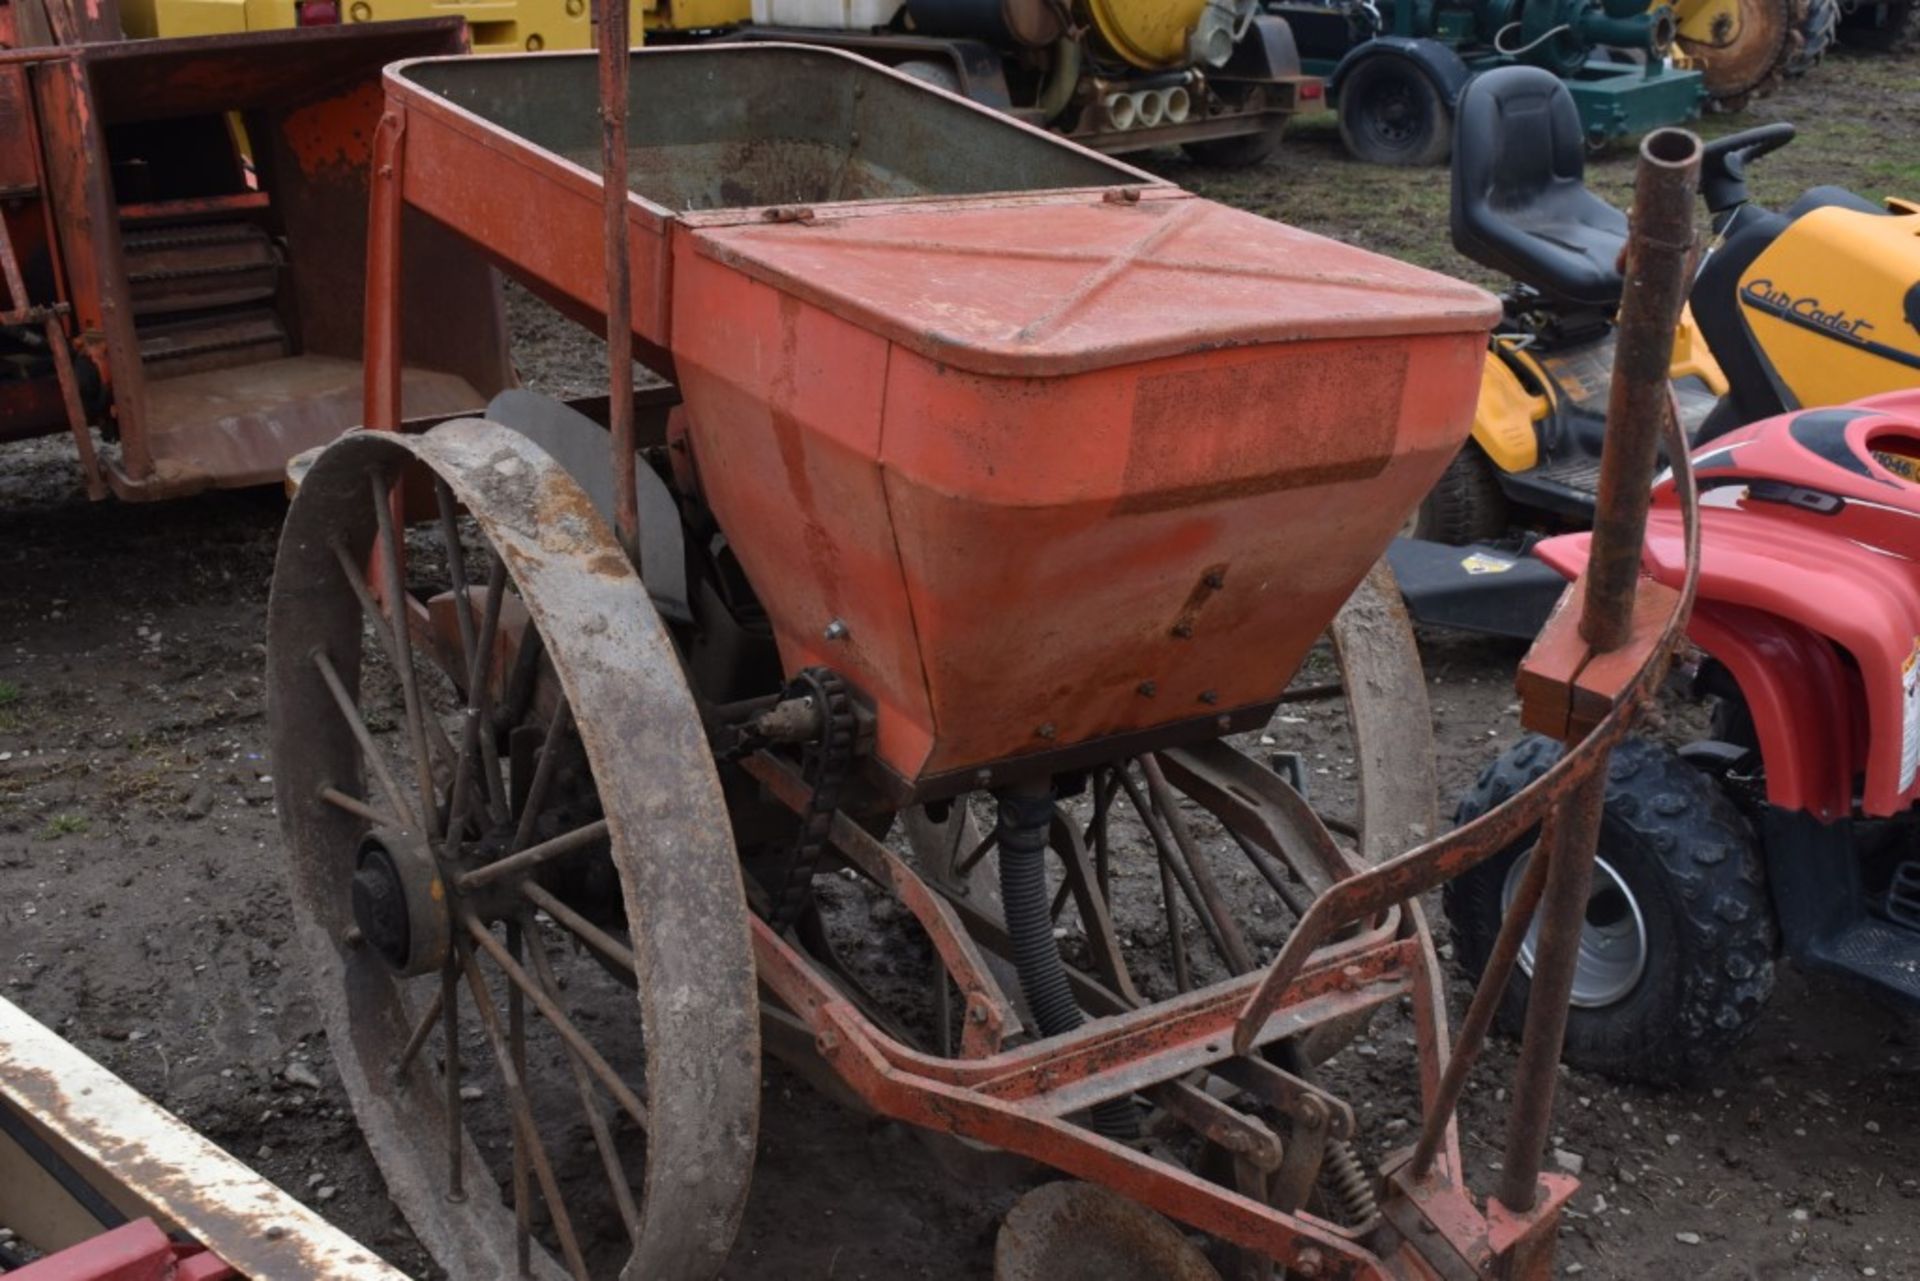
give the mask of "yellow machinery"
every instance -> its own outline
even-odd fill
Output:
[[[1710,101],[1722,110],[1739,111],[1754,97],[1764,96],[1777,87],[1806,41],[1801,29],[1807,16],[1809,0],[1673,0],[1676,46],[1702,74]]]
[[[1256,0],[845,0],[649,0],[640,6],[648,39],[683,40],[713,35],[822,44],[854,51],[1109,153],[1179,144],[1205,163],[1254,164],[1272,152],[1301,99],[1318,95],[1318,80],[1304,74],[1286,21],[1260,13]],[[132,37],[183,37],[458,15],[467,19],[475,53],[584,49],[595,41],[589,0],[121,0],[122,25]]]
[[[197,36],[342,23],[355,24],[460,15],[468,22],[473,50],[485,53],[577,49],[593,46],[593,29],[588,0],[122,0],[120,11],[125,34],[136,38]],[[739,26],[751,17],[750,0],[653,0],[642,7],[647,31],[707,31]]]

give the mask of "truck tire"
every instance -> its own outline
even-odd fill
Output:
[[[1349,153],[1367,163],[1408,167],[1436,165],[1446,160],[1451,150],[1452,112],[1440,89],[1414,62],[1398,56],[1375,54],[1354,66],[1339,89],[1338,130]]]
[[[1197,163],[1224,168],[1248,168],[1262,163],[1276,152],[1282,143],[1287,121],[1282,119],[1266,126],[1257,132],[1223,138],[1195,141],[1182,144],[1184,153]]]
[[[1490,458],[1471,440],[1460,449],[1410,519],[1404,532],[1409,537],[1457,546],[1496,541],[1508,533],[1511,521],[1508,502]]]
[[[1715,1064],[1751,1026],[1773,986],[1777,931],[1753,836],[1738,810],[1711,780],[1662,746],[1628,737],[1611,760],[1599,851],[1562,1059],[1576,1068],[1648,1085],[1669,1085],[1695,1078]],[[1459,963],[1475,979],[1483,971],[1533,835],[1452,881],[1442,895]],[[1462,824],[1486,812],[1544,773],[1562,754],[1560,743],[1536,735],[1525,738],[1489,765],[1461,801],[1455,819]],[[1518,1035],[1528,998],[1531,946],[1527,946],[1498,1008],[1497,1025]]]
[[[1800,26],[1802,41],[1800,49],[1790,58],[1786,68],[1788,78],[1798,78],[1810,71],[1821,61],[1836,39],[1840,14],[1839,0],[1809,0],[1806,16]]]

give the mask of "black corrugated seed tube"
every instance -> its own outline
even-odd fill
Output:
[[[1029,1010],[1043,1037],[1070,1032],[1081,1026],[1085,1018],[1073,995],[1054,935],[1047,888],[1045,858],[1055,805],[1052,790],[1048,784],[1028,784],[997,791],[996,829],[1002,898],[1015,965]],[[1122,1098],[1096,1105],[1090,1112],[1094,1130],[1106,1137],[1123,1141],[1138,1136],[1138,1112],[1131,1100]]]

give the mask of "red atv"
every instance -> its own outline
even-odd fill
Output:
[[[1702,575],[1688,636],[1703,654],[1691,667],[1693,692],[1712,708],[1710,737],[1675,749],[1631,738],[1615,753],[1566,1040],[1567,1062],[1615,1077],[1665,1084],[1699,1073],[1750,1026],[1771,989],[1777,952],[1810,970],[1840,971],[1907,1007],[1920,1007],[1920,504],[1920,389],[1771,418],[1719,438],[1695,455],[1702,511]],[[1520,876],[1531,838],[1451,883],[1444,899],[1461,963],[1479,974]],[[1460,823],[1484,813],[1549,768],[1560,744],[1533,735],[1490,764],[1457,807]],[[1680,518],[1670,477],[1656,485],[1643,568],[1665,584],[1680,585],[1684,560]],[[1586,566],[1589,534],[1546,540],[1536,553],[1570,579]],[[1517,1031],[1531,968],[1530,938],[1500,1016]]]

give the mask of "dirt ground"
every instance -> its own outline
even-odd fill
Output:
[[[336,1080],[291,944],[263,714],[263,615],[282,500],[273,493],[226,494],[153,507],[87,504],[63,445],[49,441],[0,454],[0,861],[0,991],[414,1276],[431,1266],[389,1203]],[[1583,1166],[1583,1186],[1566,1218],[1560,1269],[1591,1278],[1807,1279],[1919,1277],[1920,1044],[1910,1024],[1836,983],[1784,970],[1761,1025],[1710,1082],[1661,1094],[1567,1073],[1553,1143]],[[758,1171],[730,1278],[975,1277],[989,1275],[995,1229],[1022,1185],[950,1174],[909,1131],[837,1110],[779,1067],[768,1070]],[[1264,168],[1231,175],[1156,156],[1148,163],[1207,194],[1386,252],[1474,275],[1445,245],[1445,183],[1436,175],[1365,169],[1342,158],[1328,124],[1315,122]],[[1758,194],[1775,202],[1816,181],[1920,195],[1920,62],[1838,57],[1745,118],[1797,120],[1803,140],[1764,163]],[[1515,731],[1514,645],[1424,637],[1444,804]],[[1412,1117],[1410,1022],[1391,1009],[1328,1069],[1377,1148],[1391,1145]],[[562,393],[594,389],[600,377],[593,346],[556,333],[550,317],[516,306],[516,350],[537,385]],[[1513,1047],[1498,1041],[1478,1071],[1462,1116],[1468,1156],[1481,1188],[1498,1156]],[[1313,786],[1337,802],[1353,788],[1343,733],[1323,712],[1271,726],[1277,745],[1303,752]],[[1628,162],[1610,157],[1597,168],[1617,192]],[[867,911],[858,896],[839,895],[843,914]]]

